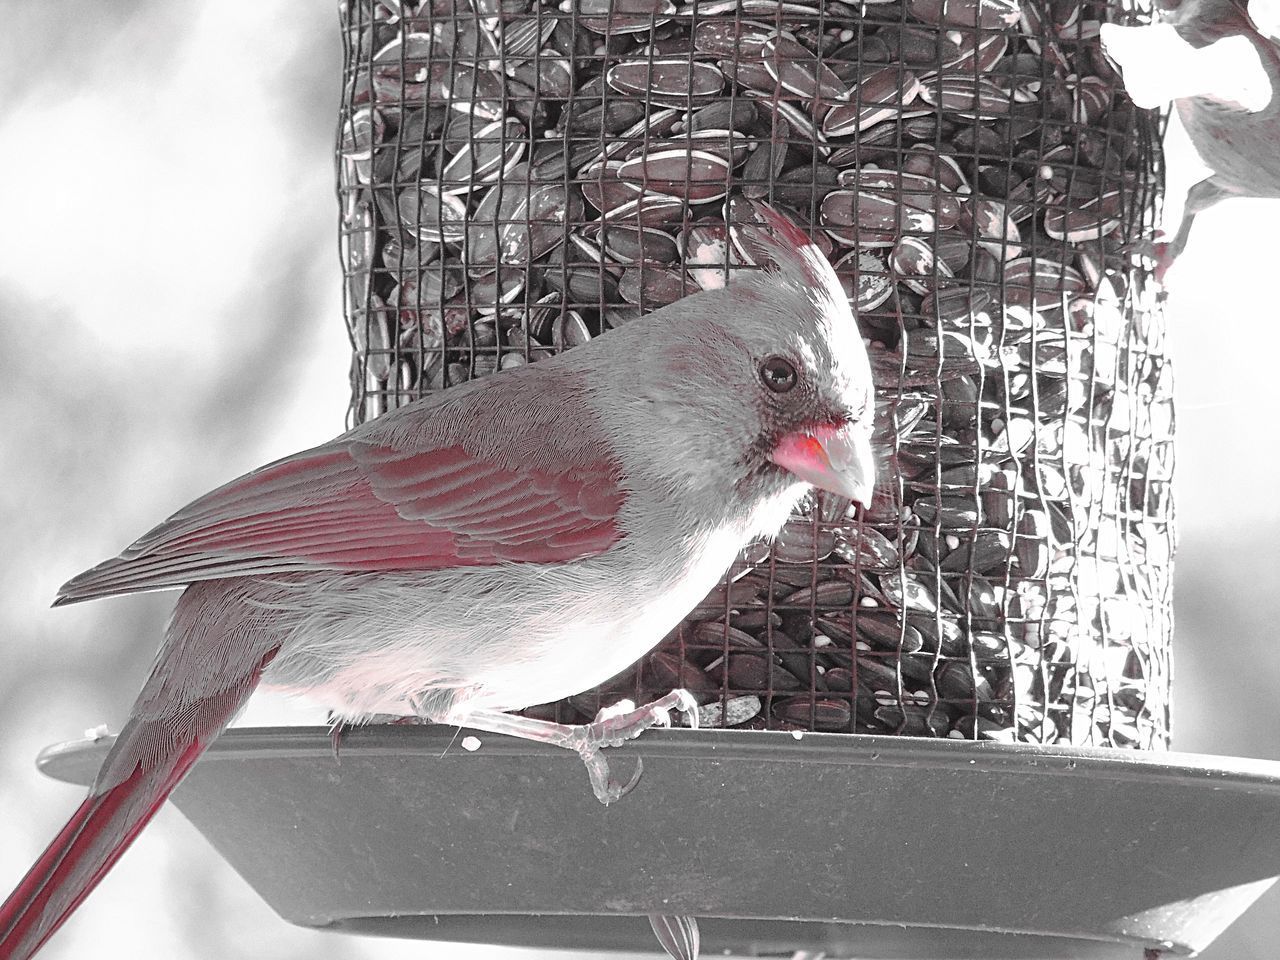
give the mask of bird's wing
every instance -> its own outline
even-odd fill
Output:
[[[60,590],[58,603],[175,586],[221,577],[316,570],[369,571],[422,570],[516,562],[545,563],[566,562],[602,553],[622,538],[617,516],[626,497],[620,466],[586,424],[569,420],[574,435],[566,440],[564,423],[532,442],[495,445],[492,428],[475,443],[465,439],[457,416],[436,416],[430,406],[416,413],[427,429],[403,417],[378,429],[357,430],[330,443],[269,464],[196,500],[134,543],[121,554],[75,577]]]

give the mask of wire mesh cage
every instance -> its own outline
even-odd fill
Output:
[[[346,73],[337,151],[347,318],[354,346],[352,420],[363,421],[424,394],[568,349],[700,289],[718,286],[747,258],[731,228],[749,199],[765,199],[807,228],[843,280],[874,362],[881,471],[875,502],[861,512],[827,494],[807,498],[774,543],[749,547],[722,582],[655,651],[604,687],[528,713],[579,722],[622,696],[646,702],[680,685],[695,693],[709,725],[1147,748],[1168,746],[1173,411],[1162,316],[1146,274],[1125,249],[1153,227],[1162,176],[1158,116],[1133,109],[1097,41],[1099,22],[1134,18],[1121,4],[1072,0],[920,0],[852,5],[833,0],[423,0],[351,0],[342,5]]]

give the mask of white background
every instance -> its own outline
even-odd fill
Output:
[[[47,604],[66,577],[108,556],[194,495],[269,459],[326,439],[343,427],[349,352],[341,322],[331,148],[341,63],[333,4],[292,0],[232,4],[147,1],[104,4],[7,3],[0,47],[0,477],[0,893],[11,887],[81,798],[80,790],[38,777],[30,762],[41,747],[106,721],[118,727],[150,660],[173,594],[125,598],[51,611]],[[1269,201],[1234,201],[1201,216],[1187,253],[1170,276],[1179,406],[1175,745],[1182,750],[1280,759],[1275,703],[1280,676],[1275,625],[1280,614],[1280,498],[1276,494],[1280,327],[1275,295],[1277,205]],[[411,958],[495,956],[490,949],[344,938],[293,929],[277,918],[169,806],[42,955],[58,958]],[[1234,960],[1273,960],[1280,937],[1280,894],[1273,892],[1203,956]],[[1170,150],[1169,222],[1197,171],[1193,154],[1176,141]],[[275,718],[280,704],[257,704],[248,720]]]

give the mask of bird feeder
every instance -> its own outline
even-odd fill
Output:
[[[663,645],[607,687],[532,712],[575,723],[622,696],[648,702],[677,685],[693,690],[721,726],[1154,749],[1168,747],[1172,428],[1170,371],[1152,285],[1121,250],[1151,228],[1160,175],[1157,118],[1131,107],[1096,37],[1106,6],[1007,1],[850,5],[743,0],[675,6],[665,0],[556,6],[449,1],[415,7],[359,3],[345,8],[346,80],[338,154],[347,311],[355,349],[353,420],[362,421],[423,394],[569,348],[725,278],[746,258],[728,225],[750,219],[745,201],[764,198],[807,229],[845,283],[877,372],[878,443],[884,462],[875,502],[860,514],[836,497],[811,497],[772,545],[755,545]]]
[[[805,228],[843,281],[874,363],[881,470],[875,501],[863,510],[825,494],[807,498],[774,543],[751,545],[712,593],[653,652],[604,687],[526,713],[571,724],[624,697],[645,703],[681,686],[698,698],[703,729],[648,733],[611,756],[646,761],[637,791],[606,809],[588,791],[576,755],[487,735],[473,754],[440,728],[378,727],[350,731],[336,765],[322,731],[240,730],[224,735],[173,798],[286,920],[323,929],[528,946],[656,951],[647,915],[698,916],[706,952],[907,957],[1136,957],[1199,951],[1280,875],[1280,765],[1169,754],[1172,395],[1164,322],[1149,275],[1127,249],[1152,232],[1161,188],[1160,117],[1134,108],[1098,45],[1099,24],[1135,20],[1121,4],[1078,0],[564,0],[350,0],[341,6],[346,61],[337,153],[346,316],[353,346],[351,421],[359,423],[425,394],[566,350],[696,291],[721,285],[749,260],[730,228],[750,200],[764,199]],[[84,744],[45,756],[51,775],[86,780],[102,744]]]

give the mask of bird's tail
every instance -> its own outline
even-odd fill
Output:
[[[100,793],[92,791],[0,908],[0,957],[4,960],[24,960],[34,955],[95,887],[163,803],[204,750],[204,743],[193,740],[181,754],[161,766],[148,770],[138,765],[130,777]]]
[[[0,960],[26,960],[34,955],[97,885],[256,688],[262,671],[276,654],[274,645],[263,652],[262,638],[240,632],[236,625],[218,617],[232,615],[224,593],[213,583],[190,587],[180,600],[164,647],[131,715],[103,763],[88,797],[0,908]],[[211,633],[234,642],[220,645]]]

